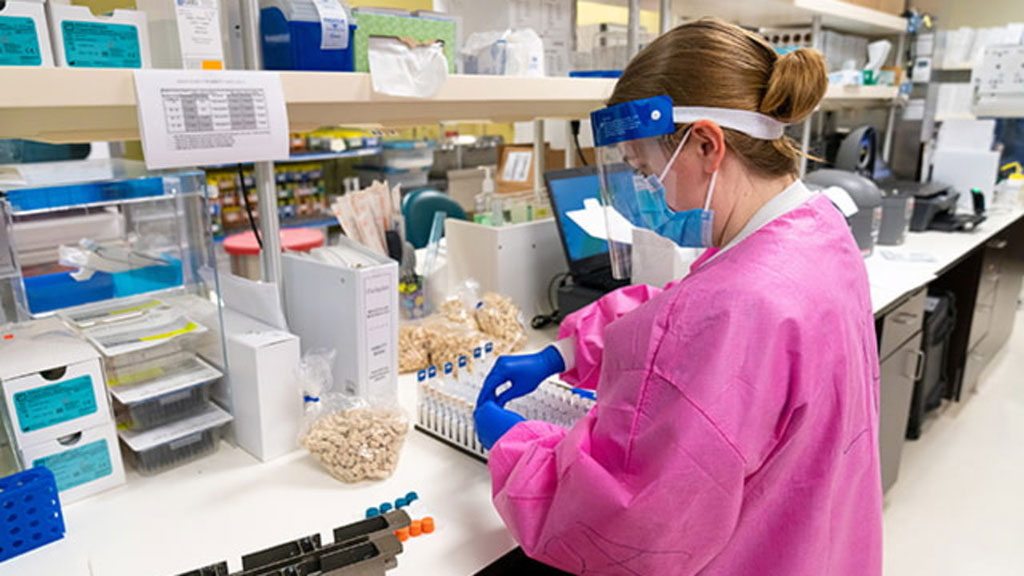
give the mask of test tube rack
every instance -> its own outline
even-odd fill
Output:
[[[395,510],[337,528],[333,532],[333,544],[322,545],[320,534],[315,534],[291,541],[242,557],[242,571],[229,572],[227,562],[221,562],[184,573],[178,576],[260,576],[294,574],[316,574],[326,576],[383,576],[388,570],[397,567],[397,555],[403,551],[403,546],[394,532],[410,527],[411,519],[404,510]]]
[[[451,364],[446,364],[442,376],[434,366],[417,374],[418,398],[416,429],[481,461],[487,461],[488,452],[479,442],[475,429],[473,413],[485,376],[493,365],[493,357],[488,361],[477,349],[474,353],[473,369],[469,367],[465,357],[460,358],[457,374]],[[509,402],[505,407],[529,420],[540,420],[568,428],[588,413],[595,403],[594,397],[585,392],[574,389],[560,382],[547,379],[532,393]]]

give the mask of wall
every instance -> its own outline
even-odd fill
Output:
[[[577,2],[577,26],[581,26],[604,23],[610,23],[626,25],[628,21],[628,9],[623,6],[617,6],[581,0]],[[641,10],[640,23],[650,34],[657,34],[659,30],[659,15],[656,11]]]
[[[937,25],[941,29],[954,29],[962,26],[983,27],[1002,26],[1009,22],[1019,22],[1024,21],[1024,3],[1020,0],[983,0],[976,2],[965,0],[909,0],[908,5],[923,11],[929,12],[938,17]]]

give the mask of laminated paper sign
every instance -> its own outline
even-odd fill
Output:
[[[209,72],[169,70],[136,70],[134,76],[140,132],[147,167],[151,169],[175,168],[234,163],[285,160],[289,157],[288,120],[279,74],[272,72],[234,71]]]

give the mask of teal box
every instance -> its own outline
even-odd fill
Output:
[[[58,490],[62,492],[111,475],[114,471],[114,466],[110,458],[111,451],[106,439],[103,439],[62,452],[35,459],[32,463],[32,467],[45,467],[52,472],[56,480]]]
[[[35,21],[28,17],[16,17],[0,16],[0,66],[40,66],[43,62]]]
[[[66,61],[70,67],[96,68],[142,68],[141,48],[138,30],[134,25],[115,23],[71,21],[67,20],[60,23],[62,28]]]
[[[408,14],[401,15],[397,14],[367,12],[354,9],[353,16],[358,26],[355,32],[355,71],[360,72],[369,72],[368,45],[370,36],[384,36],[410,38],[419,42],[441,40],[444,44],[444,51],[448,64],[449,73],[455,73],[457,56],[457,26],[455,20],[448,20],[415,16]]]
[[[19,429],[24,433],[32,432],[96,413],[97,407],[92,377],[85,375],[76,378],[15,393],[13,398]]]

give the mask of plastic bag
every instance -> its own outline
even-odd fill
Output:
[[[396,469],[409,425],[407,415],[398,407],[395,397],[364,398],[333,392],[332,368],[335,351],[312,351],[303,356],[297,371],[297,379],[304,398],[304,412],[299,441],[326,469],[336,479],[349,483],[370,479],[378,480],[390,477]]]
[[[471,364],[474,349],[488,342],[493,342],[496,354],[506,354],[522,350],[527,342],[526,331],[522,313],[511,299],[496,293],[479,294],[479,284],[472,280],[467,280],[455,289],[453,294],[438,309],[437,313],[425,319],[421,323],[402,326],[399,332],[400,372],[405,373],[422,370],[432,365],[441,368],[446,362],[457,363],[460,356],[466,356]]]
[[[421,326],[408,324],[400,327],[399,332],[399,371],[403,373],[414,372],[428,368],[430,364],[428,334]]]
[[[436,315],[424,321],[422,328],[426,336],[428,351],[431,365],[442,367],[446,362],[457,363],[460,356],[472,357],[473,350],[487,342],[487,337],[477,329],[474,320],[469,315],[469,322],[451,321],[446,316]]]
[[[527,340],[526,333],[521,312],[509,298],[496,293],[486,293],[474,310],[475,319],[481,331],[496,341],[496,346],[500,354],[521,350],[526,344]]]

